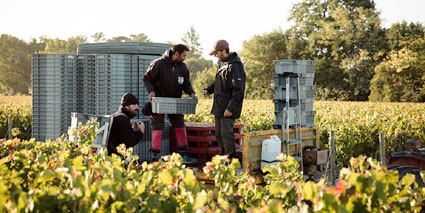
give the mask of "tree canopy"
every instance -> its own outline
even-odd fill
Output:
[[[382,28],[380,15],[373,0],[303,0],[291,7],[289,19],[293,24],[289,29],[279,29],[253,36],[244,42],[239,54],[244,64],[247,77],[245,97],[249,99],[274,99],[273,80],[272,75],[275,71],[273,60],[291,59],[298,60],[316,60],[314,84],[318,87],[314,97],[319,100],[382,101],[408,101],[421,102],[425,101],[425,27],[419,23],[396,22],[388,29]],[[31,54],[37,53],[76,54],[78,44],[88,42],[88,36],[78,35],[65,39],[41,37],[28,42],[4,33],[0,38],[0,95],[30,94],[31,64]],[[201,47],[200,36],[192,25],[181,37],[181,42],[187,45],[190,50],[185,62],[190,70],[192,83],[198,94],[214,79],[215,69],[213,62],[202,57],[203,51]],[[93,42],[152,42],[145,33],[117,36],[109,38],[101,31],[89,36]]]
[[[384,30],[380,27],[381,21],[373,1],[369,0],[352,1],[346,0],[305,0],[300,3],[295,4],[291,11],[290,20],[296,22],[289,32],[292,32],[293,37],[305,44],[306,52],[298,54],[309,59],[315,59],[317,63],[315,75],[315,82],[318,88],[316,94],[318,99],[357,100],[367,100],[370,92],[369,88],[371,80],[373,76],[373,69],[383,57],[385,50],[385,35]]]

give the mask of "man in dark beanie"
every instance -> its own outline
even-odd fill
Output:
[[[192,97],[192,99],[198,99],[192,87],[189,77],[189,71],[185,63],[183,62],[186,58],[189,49],[183,44],[172,45],[171,49],[166,50],[162,57],[153,61],[143,77],[143,82],[146,89],[149,93],[149,97],[150,101],[154,97],[160,97],[181,98],[183,91]],[[175,131],[178,145],[178,151],[182,156],[185,162],[195,162],[197,159],[192,158],[187,154],[186,150],[188,147],[187,136],[184,121],[184,114],[167,114],[168,117]],[[152,149],[150,150],[154,156],[154,161],[159,159],[159,155],[161,147],[161,137],[164,124],[164,114],[159,114],[153,113],[151,122],[152,126]]]
[[[116,148],[118,146],[121,144],[125,144],[126,148],[133,147],[141,140],[145,130],[145,126],[143,122],[136,122],[129,120],[136,116],[139,108],[139,102],[137,98],[133,94],[129,93],[125,93],[122,97],[121,101],[121,105],[118,111],[112,115],[113,119],[111,130],[108,141],[108,155],[115,154],[119,155]]]

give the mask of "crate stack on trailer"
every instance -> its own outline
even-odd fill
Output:
[[[160,56],[171,45],[167,44],[135,42],[131,43],[115,43],[79,44],[78,54],[33,54],[32,59],[33,119],[33,137],[38,140],[55,139],[68,131],[71,121],[71,113],[75,112],[90,115],[95,117],[115,113],[120,105],[122,95],[126,92],[130,92],[138,97],[141,109],[148,101],[148,93],[143,86],[142,79],[144,74],[152,61]],[[143,159],[148,160],[153,156],[147,151],[151,145],[151,137],[149,117],[143,115],[139,109],[138,115],[133,120],[145,122],[147,128],[144,138],[134,149],[134,154],[138,154]],[[164,126],[163,137],[163,147],[162,154],[169,154],[169,127],[167,121]]]
[[[275,112],[276,122],[273,128],[280,129],[282,124],[282,113],[286,105],[286,77],[283,75],[290,73],[296,73],[299,77],[299,98],[295,89],[290,89],[289,100],[290,98],[289,106],[290,108],[298,106],[298,98],[300,99],[301,115],[301,126],[308,127],[314,127],[314,117],[316,113],[313,109],[314,99],[314,94],[316,87],[314,84],[314,71],[315,61],[305,60],[274,60],[275,68],[275,74],[273,74],[274,82],[274,86],[276,98],[273,100],[275,107]],[[291,82],[289,82],[290,87],[296,87],[297,83],[295,78],[291,78]]]

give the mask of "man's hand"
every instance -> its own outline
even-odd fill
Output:
[[[135,122],[132,120],[130,120],[130,123],[133,130],[136,131],[137,129],[136,130]]]
[[[194,92],[192,95],[191,93],[191,98],[194,99],[198,99],[198,98]]]
[[[203,94],[205,98],[206,97],[210,95],[207,90],[203,90]]]
[[[154,93],[153,91],[149,93],[149,100],[152,101],[152,97],[155,97],[155,91]]]
[[[231,112],[226,109],[224,113],[224,117],[228,117],[232,116],[232,112]]]
[[[140,121],[137,122],[139,130],[144,134],[145,132],[145,126],[144,122]]]

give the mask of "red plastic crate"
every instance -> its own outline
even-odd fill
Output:
[[[188,144],[189,148],[185,151],[193,157],[197,158],[199,162],[205,162],[212,159],[213,153],[219,154],[220,150],[216,141],[215,132],[215,123],[199,122],[185,122]],[[242,148],[241,144],[243,124],[235,124],[233,130],[235,137],[235,142],[237,147],[237,151],[236,155],[241,157],[242,153]],[[170,124],[170,153],[178,151],[176,138],[174,129]],[[212,156],[210,156],[208,150],[210,150]],[[240,153],[237,152],[240,151]]]

